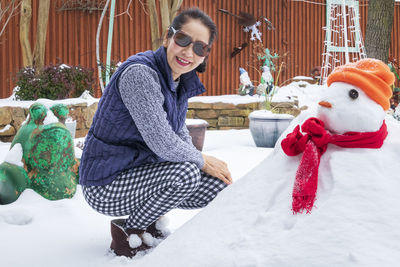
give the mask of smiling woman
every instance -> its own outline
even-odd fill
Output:
[[[173,208],[193,209],[205,207],[223,189],[233,181],[226,163],[216,158],[203,154],[193,146],[185,121],[188,105],[188,98],[203,93],[205,89],[195,72],[204,72],[213,41],[216,35],[216,27],[212,20],[199,9],[189,9],[180,13],[173,21],[164,37],[163,44],[158,50],[139,53],[128,58],[113,75],[103,94],[86,139],[80,167],[80,180],[85,198],[91,207],[101,213],[112,216],[128,216],[128,219],[116,219],[111,222],[112,250],[118,255],[133,257],[137,252],[147,250],[159,243],[168,234],[160,217]]]
[[[210,18],[198,9],[189,9],[187,13],[183,12],[174,19],[165,36],[163,42],[164,48],[174,44],[179,47],[192,49],[193,53],[200,58],[200,64],[195,69],[196,71],[201,73],[205,72],[208,59],[208,55],[211,50],[212,43],[217,38],[217,31],[216,26]],[[174,59],[173,57],[172,60],[167,62],[171,65]]]
[[[191,19],[187,23],[183,25],[181,30],[176,30],[171,26],[169,30],[173,32],[173,38],[165,38],[163,44],[167,49],[167,60],[172,72],[173,79],[175,80],[179,78],[181,74],[189,72],[193,70],[203,63],[208,52],[209,48],[207,44],[210,37],[210,31],[206,26],[202,24],[200,20]]]

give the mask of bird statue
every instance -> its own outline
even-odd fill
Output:
[[[16,201],[24,190],[30,188],[45,198],[51,200],[56,200],[68,198],[72,198],[75,193],[79,178],[79,161],[75,158],[74,143],[71,134],[64,124],[69,113],[68,107],[63,104],[55,104],[49,109],[41,103],[35,102],[29,109],[29,113],[27,121],[18,131],[11,144],[10,151],[7,153],[6,160],[0,164],[0,205],[4,205]]]
[[[234,14],[224,9],[218,9],[219,11],[229,15],[233,16],[238,19],[238,24],[245,27],[249,27],[253,26],[257,22],[256,18],[252,14],[244,12],[240,12],[239,15]]]

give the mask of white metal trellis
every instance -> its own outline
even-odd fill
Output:
[[[335,67],[346,63],[353,62],[366,57],[359,21],[359,4],[358,0],[327,0],[326,11],[327,9],[326,20],[326,37],[324,43],[323,63],[321,69],[321,77],[320,84],[326,83],[326,79],[329,74]]]

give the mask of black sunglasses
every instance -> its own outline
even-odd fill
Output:
[[[173,38],[176,44],[180,46],[181,47],[186,47],[193,43],[193,47],[192,48],[194,53],[200,57],[204,57],[208,55],[211,49],[209,45],[201,41],[197,41],[193,42],[192,37],[180,30],[176,30],[172,27],[169,28],[173,31]]]

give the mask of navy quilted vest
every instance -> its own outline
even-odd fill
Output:
[[[160,47],[156,52],[148,51],[129,57],[117,70],[111,78],[101,98],[90,129],[86,138],[80,165],[80,184],[87,186],[90,185],[103,185],[111,183],[120,172],[138,166],[149,163],[156,163],[164,161],[149,149],[140,134],[128,110],[122,101],[118,86],[118,80],[122,72],[131,64],[143,64],[149,66],[158,73],[161,89],[164,96],[164,102],[163,107],[167,114],[167,118],[174,131],[177,132],[181,129],[185,122],[187,107],[187,99],[193,96],[203,93],[205,90],[195,71],[184,74],[180,76],[180,82],[178,88],[174,89],[171,70],[167,62],[165,47]]]

